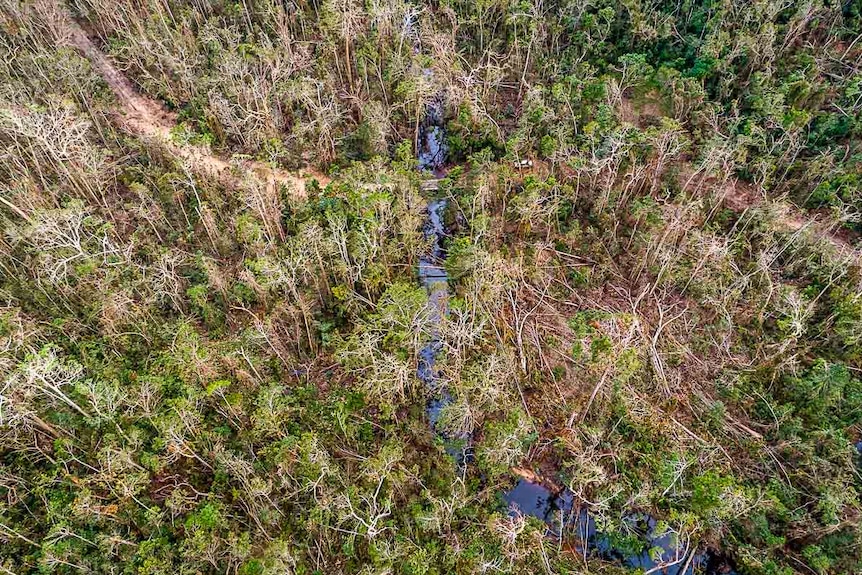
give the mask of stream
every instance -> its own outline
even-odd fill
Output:
[[[678,547],[671,534],[656,532],[657,520],[648,514],[631,512],[622,519],[627,532],[637,536],[640,552],[621,548],[610,535],[600,531],[594,518],[586,508],[576,506],[576,497],[567,488],[557,493],[540,484],[520,479],[511,490],[502,494],[511,514],[523,514],[538,518],[548,526],[548,536],[576,537],[583,552],[600,556],[646,572],[653,570],[669,575],[693,575],[700,572],[709,575],[737,575],[722,556],[708,549],[691,552]],[[443,169],[447,156],[443,112],[442,94],[430,105],[420,128],[417,140],[418,167],[424,173],[432,173],[433,179],[425,179],[422,189],[430,195],[423,232],[430,245],[429,253],[419,258],[419,281],[427,291],[431,332],[429,340],[419,353],[417,375],[432,397],[426,405],[426,414],[431,428],[463,473],[471,461],[472,437],[468,435],[454,437],[438,427],[444,410],[453,400],[435,363],[443,349],[439,331],[440,324],[445,316],[449,293],[448,277],[445,267],[446,256],[443,241],[447,234],[444,219],[447,200],[435,198],[438,180],[446,175]],[[676,562],[659,570],[658,564]]]
[[[426,406],[426,414],[432,431],[443,441],[445,449],[462,470],[470,460],[469,436],[456,437],[446,433],[437,427],[444,409],[453,400],[445,386],[439,372],[435,367],[436,359],[442,348],[439,332],[439,326],[446,312],[447,301],[449,296],[448,277],[445,267],[445,253],[442,242],[447,235],[444,222],[444,213],[447,203],[445,199],[430,199],[427,209],[427,217],[422,231],[430,246],[429,253],[419,258],[419,280],[428,292],[429,317],[431,325],[431,338],[420,351],[416,375],[431,393],[432,398]],[[433,173],[434,179],[426,180],[423,188],[429,192],[436,192],[438,179],[445,175],[443,171],[447,150],[444,137],[443,122],[443,97],[437,97],[430,107],[421,125],[417,147],[418,166],[421,171]]]
[[[708,575],[737,575],[724,557],[709,549],[695,551],[689,558],[687,550],[678,546],[671,533],[663,533],[656,530],[658,520],[646,513],[628,513],[622,520],[626,531],[635,536],[640,544],[640,552],[633,552],[628,546],[624,549],[614,543],[613,537],[599,529],[594,518],[585,507],[576,507],[574,494],[566,489],[556,493],[542,485],[522,478],[503,497],[512,515],[521,514],[538,518],[548,525],[548,535],[554,537],[575,537],[582,552],[595,554],[607,560],[615,560],[631,568],[649,572],[654,570],[669,575],[692,575],[699,572]],[[661,569],[657,566],[667,563],[673,563]]]

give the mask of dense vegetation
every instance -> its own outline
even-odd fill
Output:
[[[859,240],[862,228],[862,8],[860,0],[574,1],[238,0],[0,0],[0,569],[5,573],[344,573],[391,574],[627,572],[618,561],[579,549],[570,536],[550,537],[541,521],[509,511],[500,496],[522,474],[567,487],[620,547],[642,545],[623,520],[634,511],[649,513],[686,548],[717,548],[742,575],[853,574],[862,567],[862,298]],[[422,233],[427,199],[415,154],[428,110],[441,102],[449,158],[437,195],[446,197],[448,310],[438,326],[415,270],[429,243]],[[179,121],[168,143],[129,130],[109,82],[72,40],[76,21],[143,94],[161,102]],[[428,424],[425,404],[435,395],[416,378],[417,357],[433,333],[442,340],[437,365],[451,399],[438,424],[450,436],[471,436],[474,458],[459,468]],[[305,193],[260,179],[244,162],[250,158],[309,175]],[[171,151],[187,144],[207,149],[233,163],[232,178],[209,172]]]

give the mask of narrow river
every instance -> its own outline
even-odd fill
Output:
[[[613,539],[599,528],[595,518],[586,507],[577,506],[574,494],[566,488],[559,492],[554,492],[540,484],[520,479],[512,489],[502,495],[512,514],[522,514],[535,517],[548,524],[548,535],[554,537],[574,538],[579,549],[586,554],[598,555],[605,559],[618,561],[628,567],[648,573],[658,572],[670,575],[692,575],[696,573],[704,573],[708,575],[737,575],[723,556],[709,549],[689,548],[671,533],[658,530],[658,520],[648,514],[637,512],[628,513],[621,520],[625,532],[637,539],[640,544],[641,552],[634,552],[628,547],[624,550],[614,544]]]
[[[657,519],[645,513],[631,512],[622,518],[623,528],[641,542],[640,552],[632,552],[629,547],[624,551],[614,544],[609,534],[602,532],[587,507],[577,506],[574,495],[569,491],[553,492],[541,484],[520,479],[513,488],[502,494],[511,514],[523,514],[538,518],[547,524],[549,536],[574,539],[585,554],[594,554],[646,572],[660,572],[669,575],[693,575],[700,572],[709,575],[736,575],[725,559],[713,551],[687,547],[670,534],[657,531]],[[423,229],[429,248],[428,253],[420,258],[418,273],[420,281],[427,291],[431,329],[430,338],[419,354],[417,376],[426,387],[431,398],[426,406],[426,412],[431,429],[441,441],[463,474],[471,460],[472,440],[470,436],[455,437],[446,433],[440,424],[445,409],[453,400],[436,365],[443,350],[440,332],[450,294],[447,273],[445,267],[446,255],[444,242],[447,235],[444,217],[447,201],[438,197],[438,181],[445,176],[444,168],[447,153],[443,117],[443,99],[439,96],[429,107],[421,126],[417,143],[418,168],[425,174],[432,173],[433,179],[424,180],[423,189],[428,196],[427,216]]]
[[[445,269],[445,257],[444,240],[447,235],[443,216],[448,202],[437,197],[439,179],[445,176],[443,169],[446,160],[447,150],[443,125],[443,97],[437,97],[429,108],[421,125],[417,147],[418,168],[424,173],[432,173],[433,179],[426,180],[423,189],[430,196],[427,208],[427,217],[423,229],[424,235],[429,244],[429,252],[419,259],[419,279],[427,291],[431,329],[430,339],[420,352],[417,370],[417,375],[429,391],[431,398],[426,407],[426,413],[432,430],[443,442],[446,450],[453,458],[460,469],[464,469],[469,459],[470,437],[455,437],[445,432],[439,424],[444,410],[451,402],[452,398],[435,364],[442,349],[440,326],[445,316],[449,293],[448,276]]]

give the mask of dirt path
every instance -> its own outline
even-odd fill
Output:
[[[233,173],[233,168],[239,168],[247,175],[260,179],[268,185],[284,184],[298,196],[305,197],[305,179],[298,174],[284,170],[274,169],[262,162],[252,161],[233,163],[215,154],[207,148],[189,144],[178,144],[171,140],[171,131],[177,124],[176,115],[168,111],[156,101],[139,93],[130,81],[92,41],[81,26],[64,10],[60,10],[63,30],[67,33],[67,43],[80,51],[90,62],[115,94],[121,108],[117,113],[120,124],[135,135],[157,141],[187,162],[193,170],[199,171],[238,183],[242,178]],[[309,176],[317,179],[323,186],[331,180],[326,175],[309,171]]]

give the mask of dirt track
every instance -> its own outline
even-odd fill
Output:
[[[284,170],[274,169],[262,162],[248,161],[233,164],[205,147],[175,143],[171,138],[171,131],[177,124],[176,115],[169,112],[157,102],[139,93],[130,81],[91,40],[83,29],[65,10],[61,10],[62,26],[67,35],[67,42],[82,53],[89,61],[115,94],[119,104],[118,118],[121,125],[131,132],[141,137],[156,140],[188,163],[191,169],[204,172],[224,179],[235,180],[243,178],[232,173],[234,168],[242,170],[244,176],[256,177],[269,185],[284,184],[298,196],[306,196],[305,179],[298,174]],[[310,173],[324,186],[330,179],[319,173]]]

